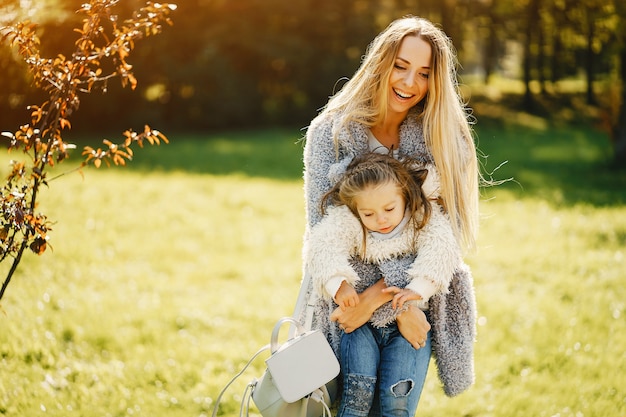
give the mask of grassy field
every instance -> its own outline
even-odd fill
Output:
[[[258,348],[268,342],[273,322],[292,311],[300,280],[300,245],[304,222],[301,174],[301,133],[297,128],[191,136],[169,134],[172,144],[140,151],[128,169],[87,170],[84,181],[78,174],[57,179],[41,197],[41,210],[57,222],[50,242],[54,249],[39,257],[27,255],[0,306],[0,416],[210,416],[219,391]],[[482,231],[478,251],[467,259],[474,271],[479,311],[475,387],[453,400],[443,396],[433,366],[418,411],[419,416],[570,417],[626,417],[626,174],[608,170],[609,144],[605,135],[583,126],[557,126],[529,116],[477,127],[486,170],[497,179],[516,179],[484,191]],[[245,384],[264,370],[262,358],[226,394],[220,415],[235,417]],[[5,175],[7,155],[1,155],[0,175]]]

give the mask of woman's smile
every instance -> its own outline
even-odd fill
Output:
[[[393,90],[397,96],[401,99],[410,99],[414,97],[415,95],[401,91],[395,88],[393,88]]]
[[[430,44],[421,38],[416,36],[407,36],[401,43],[389,80],[389,91],[390,97],[389,101],[390,111],[405,116],[409,109],[424,99],[428,91],[428,80],[431,71],[430,64],[431,66],[432,49]]]

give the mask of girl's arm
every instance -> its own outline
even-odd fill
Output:
[[[426,301],[434,294],[447,292],[448,287],[454,272],[462,261],[460,249],[451,227],[449,218],[444,214],[442,208],[437,203],[432,203],[432,209],[429,221],[419,232],[417,239],[417,257],[407,272],[412,281],[405,287],[418,294]]]
[[[453,274],[457,267],[462,261],[460,248],[451,226],[450,220],[439,203],[438,199],[441,194],[441,187],[439,174],[435,166],[427,163],[428,174],[421,188],[431,204],[431,215],[426,225],[417,232],[417,257],[407,272],[412,281],[407,285],[408,289],[422,296],[424,301],[428,301],[431,296],[437,293],[446,292]]]
[[[358,305],[359,301],[359,296],[353,286],[349,284],[344,280],[340,285],[339,289],[336,292],[334,298],[336,304],[343,310]]]
[[[329,207],[327,214],[311,229],[308,238],[305,242],[303,253],[305,265],[314,282],[314,288],[318,294],[327,299],[333,299],[344,280],[353,287],[359,278],[349,261],[352,255],[356,253],[358,248],[358,243],[362,237],[362,228],[358,220],[346,206]]]

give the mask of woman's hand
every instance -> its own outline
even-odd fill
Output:
[[[353,307],[349,307],[344,309],[341,307],[337,307],[330,316],[331,320],[338,322],[341,329],[347,333],[349,333],[357,329],[368,321],[372,314],[361,301],[360,303]]]
[[[420,309],[412,305],[409,305],[408,309],[404,312],[398,315],[396,319],[398,324],[399,331],[412,346],[417,349],[424,347],[427,338],[427,334],[431,327],[427,320],[424,312]]]
[[[338,322],[340,328],[347,333],[350,333],[363,325],[370,319],[375,310],[386,302],[391,300],[392,296],[382,291],[386,286],[382,279],[359,294],[359,303],[355,306],[346,308],[345,311],[338,307],[330,316],[331,321]]]

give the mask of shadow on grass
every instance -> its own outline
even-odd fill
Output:
[[[295,128],[294,129],[263,129],[247,131],[234,131],[210,134],[174,134],[165,132],[171,143],[158,146],[146,146],[142,149],[137,150],[132,162],[125,168],[135,171],[182,171],[201,174],[222,175],[238,174],[251,177],[262,177],[283,180],[296,180],[302,177],[302,155],[304,143],[301,139],[304,133]]]
[[[498,180],[513,178],[514,180],[495,187],[507,189],[519,197],[537,197],[556,205],[570,205],[585,203],[597,206],[614,206],[626,204],[626,171],[614,169],[612,165],[612,154],[610,140],[606,134],[588,125],[554,125],[544,119],[520,113],[511,120],[492,120],[487,118],[476,127],[480,150],[487,157],[484,161],[485,171],[490,172],[506,161],[502,166],[493,172],[493,179]]]

